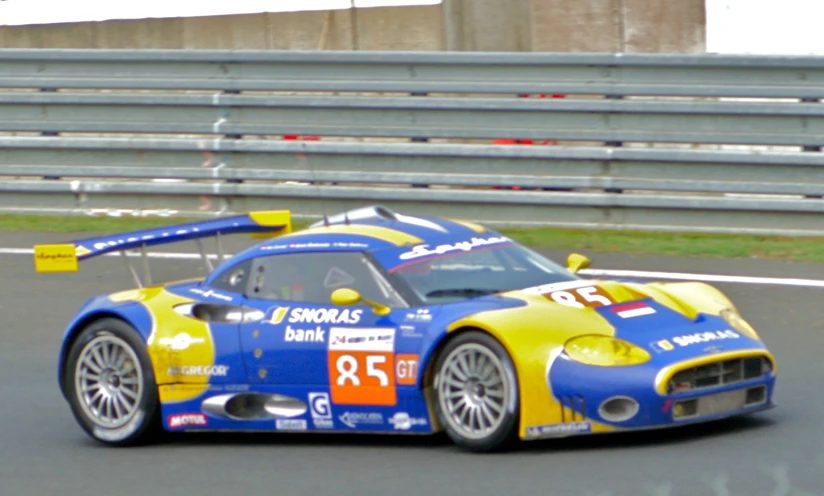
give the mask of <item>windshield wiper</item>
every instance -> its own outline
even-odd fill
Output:
[[[498,292],[499,290],[492,289],[472,288],[454,288],[450,289],[443,289],[431,291],[424,296],[428,297],[455,296],[479,296],[491,294]]]

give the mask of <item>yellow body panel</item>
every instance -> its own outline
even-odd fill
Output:
[[[209,375],[181,375],[181,367],[211,367],[215,361],[215,351],[211,332],[207,323],[178,314],[172,307],[193,302],[194,300],[172,294],[159,286],[131,290],[111,295],[110,299],[117,302],[135,301],[146,307],[152,318],[152,328],[147,347],[159,389],[161,403],[189,400],[198,397],[208,389]]]
[[[542,295],[531,295],[519,292],[513,292],[508,294],[528,302],[526,307],[484,312],[455,322],[450,328],[450,332],[464,328],[477,328],[488,332],[503,345],[513,359],[517,372],[520,391],[520,437],[526,437],[526,426],[558,424],[573,417],[569,409],[562,410],[561,404],[554,398],[546,380],[547,364],[552,352],[563,345],[567,340],[581,333],[581,327],[572,326],[584,322],[588,333],[614,336],[613,328],[590,309],[592,317],[589,321],[581,315],[581,309],[549,302]],[[604,432],[616,430],[611,426],[592,422],[592,432]]]

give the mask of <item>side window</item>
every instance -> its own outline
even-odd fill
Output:
[[[231,267],[222,273],[218,278],[213,281],[212,286],[217,289],[240,294],[245,292],[248,282],[252,264],[252,260],[246,260]]]
[[[315,252],[291,254],[272,255],[256,259],[252,266],[252,274],[247,296],[251,298],[323,304],[330,304],[332,291],[342,287],[347,287],[356,290],[365,298],[393,307],[406,307],[405,302],[365,255],[359,252]]]

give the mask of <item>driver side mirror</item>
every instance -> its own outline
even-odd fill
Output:
[[[339,306],[349,306],[362,302],[372,307],[375,314],[383,316],[390,314],[391,308],[376,302],[363,298],[358,291],[350,288],[338,288],[332,292],[331,297],[332,303]]]
[[[580,270],[589,267],[591,264],[591,260],[586,256],[581,254],[575,253],[571,253],[567,259],[567,269],[574,274]]]

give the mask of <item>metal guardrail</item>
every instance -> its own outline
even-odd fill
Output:
[[[76,50],[0,49],[0,88],[178,89],[183,90],[381,92],[506,93],[550,93],[608,95],[804,98],[823,98],[824,72],[820,58],[809,56],[663,55],[653,54],[551,53],[336,52],[228,50]]]
[[[296,134],[353,137],[365,137],[483,139],[503,138],[637,142],[820,146],[824,140],[824,106],[817,104],[776,103],[635,101],[629,100],[528,100],[473,98],[229,95],[222,94],[184,95],[41,93],[0,93],[0,131],[112,133],[153,133],[271,135]]]
[[[824,235],[820,214],[824,211],[824,157],[818,152],[824,133],[824,106],[810,101],[824,94],[824,58],[687,55],[282,52],[232,51],[0,50],[0,99],[0,211],[49,211],[89,213],[110,209],[138,214],[216,215],[255,208],[290,208],[299,215],[316,215],[367,203],[382,203],[413,212],[456,216],[501,223],[579,227]],[[488,143],[493,138],[563,140],[563,146],[501,146]],[[774,145],[804,147],[796,151],[706,149],[706,145]],[[560,99],[515,99],[523,92],[572,93],[589,96]],[[803,98],[799,101],[719,101],[720,96]],[[282,141],[280,135],[323,135],[324,141]],[[472,143],[408,143],[413,141],[469,139]],[[283,91],[327,91],[336,95],[292,95]],[[353,94],[389,91],[416,95]],[[453,93],[421,98],[427,92]],[[635,99],[653,95],[679,98]],[[514,186],[528,190],[491,189]],[[648,148],[625,146],[637,142]]]

